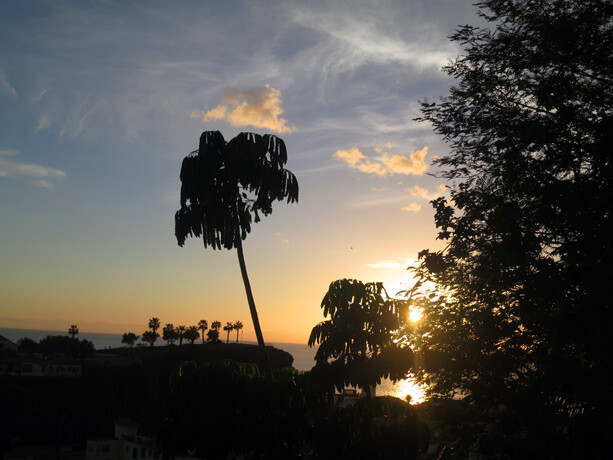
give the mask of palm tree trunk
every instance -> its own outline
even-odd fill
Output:
[[[243,254],[242,241],[239,236],[236,247],[247,298],[254,327],[259,348],[261,352],[267,378],[269,382],[272,397],[271,402],[272,446],[271,451],[273,460],[280,459],[280,438],[279,415],[276,403],[274,397],[274,383],[271,364],[266,348],[262,333],[254,300],[248,276]]]
[[[248,276],[243,253],[242,242],[239,237],[236,247],[237,250],[239,263],[244,284],[247,298],[253,323],[259,348],[262,354],[262,358],[266,374],[272,383],[272,368],[266,348],[262,333],[254,300]]]

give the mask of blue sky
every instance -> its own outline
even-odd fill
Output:
[[[143,332],[151,315],[166,323],[193,325],[200,319],[244,322],[244,339],[254,339],[235,252],[204,250],[200,240],[191,240],[181,249],[174,238],[174,212],[179,208],[179,170],[182,158],[196,148],[201,131],[220,130],[227,140],[242,131],[277,134],[288,146],[288,168],[296,174],[301,188],[298,204],[277,204],[272,215],[256,225],[245,243],[245,253],[266,340],[304,342],[312,326],[322,319],[319,304],[330,282],[343,277],[386,282],[393,291],[407,275],[405,268],[421,249],[437,247],[429,199],[444,192],[444,182],[430,175],[432,158],[448,150],[427,124],[417,123],[418,101],[443,96],[452,82],[439,68],[461,52],[446,36],[459,24],[477,22],[472,2],[458,0],[341,2],[271,1],[151,1],[7,1],[0,3],[0,324],[4,327],[64,329],[76,322],[84,332]]]

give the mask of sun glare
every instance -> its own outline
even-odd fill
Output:
[[[410,396],[410,402],[413,404],[418,404],[425,401],[425,391],[410,377],[392,384],[390,390],[390,394],[400,399],[406,400],[406,396]]]
[[[419,321],[421,319],[422,315],[422,314],[421,310],[417,307],[412,307],[410,308],[409,313],[409,320],[414,323]]]

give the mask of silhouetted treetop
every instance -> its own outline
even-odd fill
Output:
[[[227,143],[219,131],[208,131],[201,134],[199,148],[184,159],[181,170],[181,208],[175,215],[175,234],[181,247],[187,236],[203,237],[204,247],[232,249],[237,246],[238,239],[245,239],[251,228],[252,221],[258,222],[261,214],[266,216],[272,212],[272,202],[286,199],[288,203],[298,201],[298,184],[294,175],[283,167],[288,159],[284,141],[271,134],[241,133]]]

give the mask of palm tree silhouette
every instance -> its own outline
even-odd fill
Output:
[[[192,346],[194,342],[199,336],[198,327],[196,326],[189,326],[185,332],[184,334],[184,338],[189,341]]]
[[[158,318],[154,317],[153,317],[149,320],[148,325],[149,329],[150,328],[152,332],[156,333],[157,331],[160,327],[160,321]]]
[[[234,328],[237,332],[237,337],[236,341],[238,344],[239,338],[239,331],[243,329],[244,326],[243,325],[241,321],[236,321],[234,324]]]
[[[234,329],[234,327],[233,323],[229,322],[227,322],[223,329],[227,332],[227,345],[229,342],[229,336],[230,332]]]
[[[71,337],[72,339],[76,338],[74,337],[79,334],[79,330],[77,325],[71,325],[69,329],[68,328],[68,333]]]
[[[178,335],[172,323],[167,323],[165,327],[163,329],[163,340],[166,340],[168,346],[169,345],[170,345],[174,343],[174,342],[178,337]]]
[[[211,324],[211,329],[219,331],[219,330],[221,327],[221,322],[217,321],[213,321]]]
[[[198,150],[191,153],[183,160],[180,177],[181,181],[181,209],[175,213],[175,234],[179,245],[183,246],[188,236],[202,237],[205,248],[211,246],[215,249],[236,249],[252,320],[267,374],[272,383],[272,373],[245,264],[242,242],[250,231],[252,221],[259,222],[261,213],[266,216],[272,212],[272,202],[284,200],[294,202],[298,200],[298,184],[294,175],[283,167],[288,159],[284,141],[269,133],[263,136],[252,133],[241,133],[227,143],[219,131],[208,131],[201,134]]]
[[[155,342],[159,336],[159,334],[158,333],[151,330],[148,330],[142,333],[142,341],[149,343],[151,347],[153,347]]]
[[[268,381],[272,389],[274,384],[271,365],[266,348],[247,272],[243,251],[242,242],[250,231],[252,220],[256,223],[260,220],[260,214],[266,216],[272,212],[272,202],[285,200],[289,203],[298,201],[299,187],[294,174],[284,168],[287,158],[285,143],[274,135],[267,134],[263,136],[252,133],[241,133],[227,143],[219,131],[208,131],[201,134],[198,150],[191,153],[183,160],[180,177],[182,183],[180,200],[181,208],[175,215],[175,235],[179,245],[183,246],[188,236],[202,237],[205,248],[211,246],[215,249],[236,249],[250,312]],[[279,427],[277,410],[273,408],[273,457],[278,458]]]
[[[202,336],[202,343],[204,343],[205,339],[205,332],[208,328],[208,323],[207,321],[203,319],[204,320],[200,320],[197,327],[201,332]]]
[[[186,328],[187,327],[183,325],[179,325],[178,327],[177,325],[176,331],[178,335],[179,341],[179,345],[182,345],[183,338]]]

